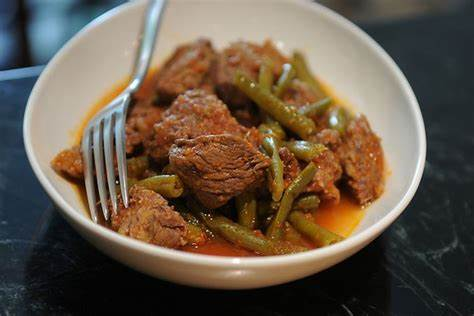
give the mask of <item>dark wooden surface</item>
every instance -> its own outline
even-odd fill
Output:
[[[130,311],[164,315],[192,309],[191,313],[258,315],[386,315],[472,315],[474,311],[474,278],[473,274],[474,252],[474,121],[474,16],[471,11],[457,14],[392,23],[365,25],[364,29],[384,47],[400,66],[410,82],[419,100],[427,129],[428,153],[424,176],[415,198],[400,218],[379,238],[363,250],[344,262],[319,274],[281,286],[249,291],[222,291],[188,288],[153,279],[125,267],[101,254],[80,237],[60,216],[36,180],[27,161],[22,141],[22,120],[25,104],[36,79],[35,72],[0,81],[0,315],[27,314],[73,314]]]

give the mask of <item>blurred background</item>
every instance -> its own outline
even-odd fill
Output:
[[[0,0],[0,70],[39,65],[47,63],[59,48],[80,29],[94,18],[113,7],[125,2],[121,0]],[[474,1],[470,0],[318,0],[322,4],[331,8],[359,24],[382,23],[389,23],[394,20],[411,19],[416,17],[448,14],[468,10],[474,11]]]

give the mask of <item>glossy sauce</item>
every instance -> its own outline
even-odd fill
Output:
[[[344,237],[348,237],[361,221],[364,215],[364,210],[345,192],[341,190],[341,199],[339,205],[331,205],[327,203],[322,203],[318,209],[313,212],[315,222],[329,230]],[[199,246],[184,246],[182,250],[189,252],[220,256],[242,257],[245,256],[255,256],[255,253],[241,248],[232,244],[221,238],[217,237],[209,240],[206,244]],[[94,104],[86,115],[74,134],[74,144],[79,144],[81,139],[82,133],[88,121],[99,111],[112,100],[123,91],[127,84],[128,80],[124,80],[117,84]],[[157,69],[153,69],[136,95],[138,99],[146,98],[153,93],[154,79],[156,77]],[[349,105],[340,98],[336,96],[331,88],[323,83],[323,88],[327,95],[331,96],[336,103],[342,105],[347,108],[352,109]],[[85,191],[83,186],[76,184],[76,186],[83,202],[87,205]],[[311,242],[307,241],[303,241],[304,245],[313,248]]]

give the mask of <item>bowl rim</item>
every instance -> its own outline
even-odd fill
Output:
[[[282,0],[315,13],[328,19],[337,24],[366,44],[373,50],[401,86],[409,105],[411,113],[415,119],[416,129],[416,139],[420,145],[416,154],[416,168],[407,190],[395,206],[377,222],[359,233],[338,243],[322,248],[315,249],[296,254],[258,257],[228,257],[191,253],[178,250],[165,248],[150,244],[124,236],[93,222],[72,207],[52,185],[41,168],[31,142],[31,126],[35,105],[39,95],[53,70],[61,61],[88,32],[111,18],[125,14],[131,8],[144,5],[144,1],[129,2],[116,7],[108,11],[96,18],[81,30],[61,48],[47,65],[36,82],[29,97],[24,114],[23,127],[23,139],[28,159],[35,174],[45,190],[57,206],[60,212],[69,221],[82,227],[87,233],[114,243],[118,243],[123,247],[129,248],[156,257],[168,258],[179,262],[212,267],[238,266],[242,268],[263,267],[278,265],[284,265],[299,262],[308,262],[348,252],[361,245],[365,246],[383,232],[405,209],[415,194],[422,177],[426,155],[426,137],[424,124],[420,108],[416,98],[406,78],[396,64],[384,49],[356,25],[337,13],[319,4],[303,0]]]

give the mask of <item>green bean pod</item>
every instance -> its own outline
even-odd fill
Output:
[[[283,239],[295,245],[301,244],[304,242],[302,234],[295,229],[292,225],[287,222],[285,226],[284,231]]]
[[[312,210],[311,211],[315,210],[319,207],[320,201],[319,197],[315,194],[307,194],[309,195],[302,196],[295,200],[292,210],[308,211]]]
[[[282,72],[277,82],[273,92],[276,97],[281,98],[281,97],[290,85],[292,80],[293,80],[296,75],[296,72],[294,68],[291,64],[287,63],[285,63],[282,68]]]
[[[332,101],[331,97],[327,97],[325,98],[320,100],[314,103],[303,106],[298,109],[298,112],[303,115],[310,117],[317,116],[324,114],[329,108],[332,102]]]
[[[308,195],[301,196],[296,199],[293,203],[292,210],[308,211],[312,211],[318,209],[320,202],[320,201],[319,197],[315,194],[306,194]],[[280,203],[281,202],[277,202],[273,201],[269,204],[266,214],[270,214],[274,213],[279,209]]]
[[[279,154],[279,148],[276,141],[273,137],[264,137],[262,144],[265,150],[271,157],[270,174],[269,184],[270,186],[270,191],[272,195],[272,199],[275,201],[279,201],[281,199],[285,185],[284,184],[283,169],[284,167]]]
[[[320,226],[313,221],[307,218],[305,214],[298,211],[294,211],[289,214],[288,220],[294,228],[314,242],[317,247],[321,247],[333,244],[338,242],[344,239],[344,238]]]
[[[284,193],[278,210],[274,216],[267,230],[266,235],[271,239],[278,239],[281,237],[283,224],[287,219],[288,215],[292,208],[294,200],[298,197],[299,194],[303,192],[308,184],[312,181],[317,170],[316,165],[311,161],[298,175],[288,187]]]
[[[187,240],[188,244],[195,245],[202,245],[206,243],[207,241],[207,237],[205,232],[198,226],[197,225],[186,222],[186,228],[185,239]]]
[[[130,186],[134,184],[138,185],[142,187],[156,192],[168,198],[176,198],[182,195],[184,190],[183,184],[177,175],[159,175],[151,177],[141,180],[137,181],[131,185],[129,179],[129,184]]]
[[[297,159],[309,162],[319,155],[327,149],[324,145],[311,142],[307,141],[297,140],[295,141],[289,141],[284,143],[284,146],[288,148],[295,156]]]
[[[323,91],[320,85],[310,70],[305,58],[302,53],[297,51],[293,53],[291,62],[295,69],[297,78],[308,84],[314,92],[320,96],[324,95]]]
[[[261,131],[259,126],[259,129],[262,134],[270,134],[276,138],[278,140],[282,140],[286,139],[286,135],[285,131],[281,125],[270,116],[266,113],[262,113],[262,124],[264,127]]]
[[[258,81],[261,88],[265,90],[266,91],[270,92],[273,85],[274,77],[273,70],[273,66],[272,66],[270,61],[268,60],[264,60],[260,65]]]
[[[263,255],[276,255],[293,253],[306,250],[306,249],[300,247],[278,243],[273,242],[266,238],[258,236],[251,230],[230,220],[224,216],[205,213],[201,211],[197,213],[200,219],[213,231],[221,236],[228,241],[248,250],[250,250]]]
[[[341,107],[336,107],[330,111],[328,119],[328,124],[330,128],[339,131],[340,134],[344,134],[346,129],[348,119],[346,111]]]
[[[255,82],[242,72],[238,71],[235,76],[234,81],[237,86],[265,112],[269,114],[283,126],[287,128],[302,138],[302,139],[306,139],[315,132],[316,128],[315,123],[309,118],[303,115],[299,114],[295,108],[286,104],[269,92],[264,90]]]
[[[255,229],[257,222],[257,203],[254,192],[244,192],[235,198],[235,202],[237,210],[239,224],[250,229]]]
[[[148,156],[137,156],[139,157],[134,157],[127,159],[127,176],[131,178],[141,178],[146,170],[149,168],[149,160]]]

